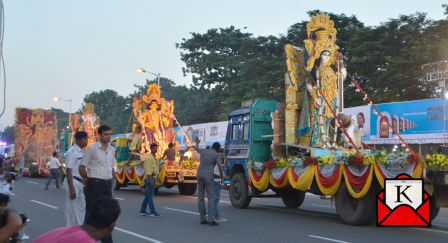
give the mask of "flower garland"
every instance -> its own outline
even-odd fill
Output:
[[[431,168],[435,168],[439,169],[441,168],[448,169],[448,155],[440,154],[434,154],[430,155],[427,155],[424,160],[425,160],[426,165]]]

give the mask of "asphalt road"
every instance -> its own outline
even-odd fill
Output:
[[[249,209],[236,209],[231,206],[227,191],[222,192],[220,208],[222,217],[227,220],[218,226],[200,225],[197,210],[197,200],[195,196],[182,196],[177,194],[177,187],[170,189],[161,189],[155,199],[156,209],[162,217],[154,218],[138,215],[143,195],[135,185],[115,192],[114,197],[120,201],[122,211],[113,234],[114,242],[122,243],[143,242],[380,242],[447,242],[448,236],[448,209],[442,209],[439,215],[433,222],[432,228],[379,228],[373,225],[369,226],[347,226],[340,222],[330,199],[322,199],[314,195],[307,195],[304,203],[300,209],[286,209],[279,198],[253,198]],[[57,227],[64,226],[64,189],[55,189],[54,182],[48,191],[44,190],[45,179],[22,178],[16,182],[14,192],[10,206],[27,214],[31,220],[24,230],[32,238]]]

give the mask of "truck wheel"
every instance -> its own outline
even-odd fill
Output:
[[[197,184],[189,183],[179,183],[178,185],[179,193],[182,195],[194,195],[194,192],[195,194],[197,188]]]
[[[343,223],[350,225],[361,225],[369,223],[374,216],[375,210],[375,192],[374,188],[369,189],[369,192],[362,198],[358,199],[354,199],[350,194],[345,183],[341,183],[340,187],[337,192],[335,201],[337,214]]]
[[[251,198],[248,194],[248,184],[242,173],[237,173],[233,175],[231,179],[231,183],[229,192],[229,196],[232,204],[235,208],[246,208],[250,205]]]
[[[125,180],[123,184],[120,184],[117,179],[115,179],[114,186],[114,190],[116,191],[120,190],[121,187],[126,187],[128,182],[127,179]]]
[[[436,200],[434,196],[435,195],[433,195],[430,202],[431,202],[430,207],[431,207],[430,210],[430,214],[431,220],[434,220],[437,216],[440,210],[440,207],[437,207],[436,204]]]
[[[282,197],[282,200],[286,207],[291,208],[295,208],[300,207],[304,200],[305,196],[305,192],[299,190],[291,189],[287,191],[285,196]]]

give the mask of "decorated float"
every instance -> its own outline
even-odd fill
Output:
[[[54,112],[41,109],[16,108],[15,135],[15,161],[17,161],[23,165],[25,176],[37,177],[40,176],[49,176],[49,172],[46,167],[47,162],[49,161],[58,144],[57,133],[56,116]]]
[[[161,89],[160,85],[154,83],[148,85],[146,94],[141,97],[135,98],[133,102],[133,112],[131,115],[136,121],[132,127],[132,135],[116,138],[116,150],[118,154],[117,160],[118,164],[116,174],[116,190],[129,184],[137,184],[144,187],[144,175],[143,162],[150,150],[150,145],[154,143],[158,144],[157,158],[160,162],[160,171],[159,176],[156,182],[156,187],[165,187],[170,188],[177,185],[181,194],[188,195],[194,194],[196,190],[196,172],[199,161],[189,160],[181,160],[178,156],[175,161],[161,160],[163,154],[171,142],[178,151],[178,145],[176,141],[176,133],[174,129],[175,122],[174,109],[174,101],[165,99],[161,97]]]
[[[320,13],[312,17],[307,26],[307,39],[303,41],[305,48],[289,45],[285,46],[288,70],[285,81],[286,89],[286,103],[281,104],[273,100],[257,99],[230,114],[225,149],[227,161],[225,182],[228,187],[232,205],[237,208],[247,208],[252,197],[262,197],[264,192],[271,190],[275,192],[277,197],[281,197],[286,207],[297,208],[303,203],[306,192],[334,197],[337,214],[344,223],[352,225],[368,224],[374,218],[376,195],[384,186],[384,180],[404,173],[414,178],[424,178],[426,173],[425,188],[432,196],[431,213],[432,219],[437,215],[439,208],[448,206],[448,157],[444,155],[434,155],[423,159],[401,138],[398,130],[407,123],[400,120],[392,125],[389,117],[382,114],[357,82],[352,83],[360,94],[360,98],[369,103],[381,117],[384,129],[392,131],[402,142],[402,147],[391,154],[376,150],[361,142],[362,129],[355,129],[355,117],[343,113],[343,89],[347,72],[343,63],[343,57],[336,44],[337,32],[333,22],[328,15]]]

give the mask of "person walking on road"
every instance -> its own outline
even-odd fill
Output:
[[[52,180],[55,179],[56,183],[56,188],[60,189],[59,182],[59,170],[61,167],[61,163],[58,157],[58,153],[57,152],[53,152],[53,154],[50,160],[50,176],[46,184],[45,190],[48,190],[48,188]]]
[[[160,215],[156,212],[153,200],[154,196],[154,192],[155,182],[157,180],[159,173],[159,164],[156,159],[156,156],[158,145],[154,143],[150,145],[150,150],[151,154],[146,158],[143,165],[144,167],[144,176],[145,186],[146,190],[144,199],[141,206],[140,212],[140,216],[144,216],[148,215],[152,217],[160,217]],[[151,209],[149,214],[146,210],[148,206]]]
[[[78,169],[83,157],[83,148],[87,147],[88,139],[88,134],[83,131],[78,131],[75,135],[75,145],[73,146],[67,151],[65,165],[66,163],[66,179],[63,183],[64,188],[66,192],[65,218],[66,226],[80,225],[84,222],[86,204],[85,200],[85,196],[83,190],[84,185],[83,185],[81,176]]]
[[[94,201],[101,196],[105,196],[112,197],[112,184],[114,176],[114,170],[116,167],[115,148],[110,145],[112,133],[111,128],[106,125],[101,125],[98,130],[99,141],[89,146],[86,150],[80,166],[79,167],[79,173],[86,182],[85,190],[86,208],[86,217],[87,219],[92,212]],[[112,237],[108,236],[107,238],[102,240],[103,243],[113,242]]]
[[[208,223],[213,226],[218,225],[218,224],[214,219],[215,209],[214,205],[215,195],[215,186],[213,177],[214,167],[218,163],[219,159],[218,152],[220,148],[220,143],[214,142],[211,149],[203,150],[199,150],[200,156],[200,162],[197,173],[198,183],[198,207],[200,215],[200,224],[206,224]],[[208,221],[206,220],[205,197],[205,192],[207,192],[208,204]],[[196,147],[199,148],[199,140],[196,140]]]

